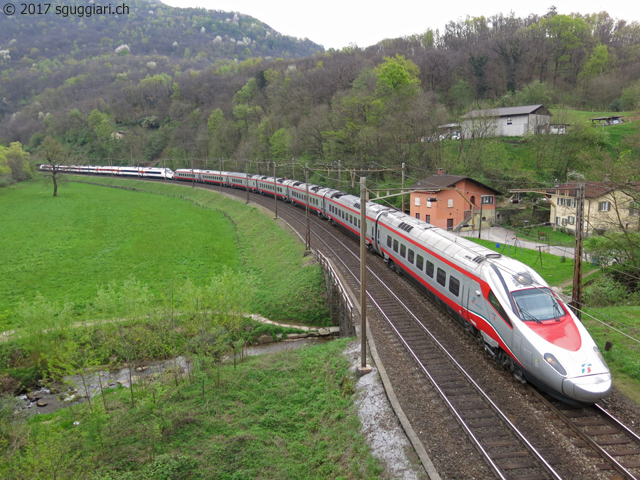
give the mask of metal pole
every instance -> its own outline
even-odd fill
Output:
[[[193,157],[191,157],[190,160],[191,165],[192,181],[192,188],[196,187],[195,186],[195,177],[193,165]]]
[[[341,160],[338,160],[338,190],[342,190],[341,170]]]
[[[366,314],[367,304],[366,281],[366,189],[366,177],[361,177],[360,182],[360,275],[361,289],[360,294],[361,326],[360,330],[361,340],[361,364],[358,370],[359,375],[363,375],[372,372],[371,366],[367,364],[366,357],[366,350],[367,346],[366,337]]]
[[[402,165],[402,187],[401,203],[402,213],[406,212],[405,211],[405,197],[404,193],[405,187],[405,162],[403,162]]]
[[[220,189],[222,193],[223,182],[222,177],[223,179],[222,172],[222,159],[220,159],[219,162],[220,168],[219,166],[220,180]]]
[[[575,243],[573,284],[572,299],[570,305],[573,309],[576,316],[580,319],[582,315],[580,311],[582,300],[582,261],[583,239],[584,195],[585,183],[580,183],[577,188],[576,197],[576,218]]]
[[[249,162],[248,159],[245,163],[245,179],[246,197],[246,203],[248,206],[249,202],[249,191],[248,172],[248,168]]]
[[[278,210],[277,195],[277,191],[276,170],[276,163],[274,160],[273,164],[274,184],[274,193],[275,213],[275,218],[278,218]]]
[[[305,238],[306,242],[306,250],[309,251],[311,250],[310,235],[310,228],[309,205],[309,189],[308,170],[309,172],[308,163],[305,166],[305,174],[306,196],[306,234]]]
[[[482,208],[483,210],[482,197],[481,200],[480,214],[479,223],[479,234],[478,238],[480,239],[481,238],[482,222]]]

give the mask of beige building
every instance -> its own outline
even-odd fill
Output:
[[[483,110],[475,110],[466,114],[461,118],[462,126],[462,134],[464,138],[483,138],[501,136],[521,136],[529,134],[535,134],[550,133],[550,127],[551,113],[542,105],[527,105],[529,106],[508,107]]]
[[[612,230],[632,229],[639,232],[640,206],[636,199],[640,193],[640,184],[634,183],[614,187],[610,181],[592,181],[585,183],[584,224],[583,231],[585,235]],[[576,193],[579,182],[570,182],[555,186],[553,190],[546,190],[552,202],[550,219],[556,226],[575,231],[576,225]]]

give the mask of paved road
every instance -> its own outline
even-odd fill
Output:
[[[542,251],[559,256],[564,256],[572,259],[574,256],[574,247],[564,247],[549,246],[548,244],[517,238],[517,233],[504,227],[495,226],[487,228],[483,228],[481,232],[481,239],[488,240],[505,245],[509,244],[513,250],[515,246],[535,250],[542,245]],[[467,231],[460,232],[460,236],[479,238],[477,229],[475,232]]]

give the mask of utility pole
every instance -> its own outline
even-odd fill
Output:
[[[402,187],[401,204],[401,210],[403,214],[405,211],[405,197],[404,193],[405,187],[405,162],[403,162],[402,165],[402,184],[401,189]]]
[[[195,179],[193,163],[193,157],[191,157],[190,160],[191,165],[192,181],[192,188],[196,187],[195,186]]]
[[[311,248],[310,237],[310,228],[309,205],[309,180],[308,178],[309,168],[307,163],[305,166],[305,174],[306,196],[306,233],[305,237],[306,251],[310,252]]]
[[[295,159],[292,158],[291,160],[292,168],[292,180],[295,180]]]
[[[482,222],[482,208],[483,210],[482,197],[481,200],[480,212],[479,225],[479,233],[478,237],[479,239],[481,238]]]
[[[245,181],[246,195],[247,193],[246,200],[246,204],[248,205],[250,200],[249,199],[249,182],[248,171],[249,161],[248,159],[245,163]]]
[[[274,194],[275,214],[275,218],[278,218],[278,212],[277,191],[276,170],[276,163],[274,160],[273,165],[274,186]]]
[[[219,165],[220,165],[219,169],[220,169],[220,190],[222,193],[223,187],[222,189],[223,185],[222,164],[222,158],[220,158],[219,161]]]
[[[573,279],[573,286],[572,297],[570,305],[573,309],[576,316],[580,319],[581,315],[580,309],[582,302],[582,264],[583,242],[584,204],[585,186],[584,182],[577,185],[576,198],[576,217],[575,240],[574,268]]]
[[[366,363],[366,312],[367,304],[366,281],[366,190],[366,177],[361,177],[360,182],[360,276],[361,290],[360,295],[361,327],[360,331],[361,339],[361,364],[358,370],[359,375],[363,375],[372,372],[372,367]]]
[[[341,171],[341,160],[338,160],[338,190],[340,190],[340,192],[342,188]]]

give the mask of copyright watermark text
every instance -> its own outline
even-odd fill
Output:
[[[125,15],[129,14],[129,8],[126,4],[88,5],[53,5],[49,3],[7,3],[2,6],[2,13],[7,16],[20,15],[56,15],[64,17],[72,16],[81,17],[90,17],[94,15]]]

